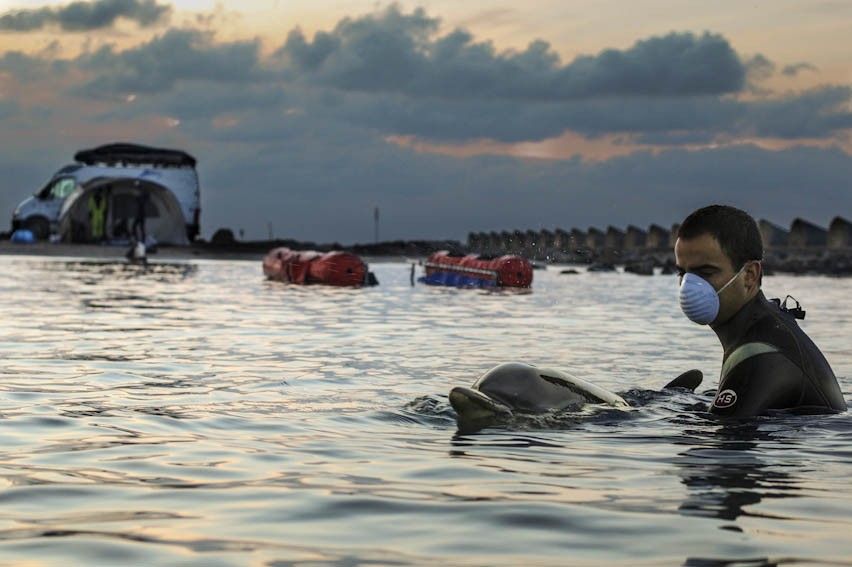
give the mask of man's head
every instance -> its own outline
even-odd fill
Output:
[[[760,232],[754,219],[744,211],[725,205],[713,205],[696,210],[685,219],[678,229],[675,251],[676,263],[680,274],[693,273],[706,280],[717,292],[731,282],[719,295],[719,313],[711,324],[715,326],[725,322],[738,311],[759,292],[762,276],[761,261],[763,257],[763,247]]]

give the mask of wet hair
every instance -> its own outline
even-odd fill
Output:
[[[719,243],[722,250],[732,263],[735,270],[740,270],[747,261],[763,260],[763,245],[760,231],[756,222],[748,213],[734,207],[723,205],[711,205],[697,210],[690,214],[678,228],[677,237],[688,240],[706,234],[713,236]]]

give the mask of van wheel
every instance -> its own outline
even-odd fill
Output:
[[[25,220],[23,224],[23,228],[31,231],[37,240],[45,240],[49,237],[50,227],[48,220],[43,217],[32,217]]]

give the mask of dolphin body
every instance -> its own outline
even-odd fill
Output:
[[[536,414],[565,410],[577,410],[588,404],[599,404],[626,411],[631,407],[621,396],[579,378],[558,370],[514,362],[499,365],[486,372],[470,387],[454,387],[449,394],[449,401],[456,412],[459,424],[473,424],[510,419],[514,416]],[[664,386],[664,390],[679,390],[694,391],[703,381],[703,372],[694,369],[683,373]]]
[[[618,395],[581,379],[557,370],[514,362],[498,365],[485,373],[470,387],[455,387],[450,391],[449,400],[456,412],[460,422],[482,421],[497,418],[508,418],[516,414],[536,414],[569,409],[578,409],[588,403],[601,404],[620,409],[629,409],[629,404]]]

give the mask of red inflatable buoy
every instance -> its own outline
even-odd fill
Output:
[[[440,285],[476,285],[486,287],[515,287],[524,288],[532,286],[533,270],[531,263],[523,257],[512,255],[506,255],[494,258],[482,257],[476,254],[470,254],[462,256],[452,255],[447,251],[440,251],[429,256],[425,264],[426,277],[422,282]]]
[[[283,247],[271,250],[263,259],[263,272],[267,278],[297,284],[322,284],[340,286],[359,286],[372,283],[367,265],[356,255],[347,252],[335,251],[324,253],[313,251],[296,251]]]

